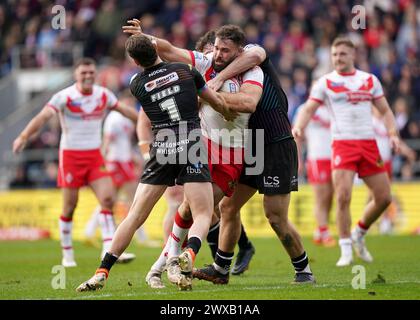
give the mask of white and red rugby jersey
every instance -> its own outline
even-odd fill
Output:
[[[132,138],[135,131],[135,127],[132,121],[120,113],[116,111],[111,111],[105,120],[103,130],[103,134],[109,138],[109,142],[105,158],[109,161],[127,162],[132,160]]]
[[[322,160],[331,159],[331,141],[330,120],[330,116],[326,106],[325,105],[321,105],[312,117],[305,130],[305,136],[307,143],[307,158],[310,160]]]
[[[375,137],[381,157],[384,162],[391,161],[392,157],[392,149],[391,144],[389,138],[388,132],[383,121],[373,116],[373,125],[375,136]]]
[[[239,113],[239,116],[233,121],[226,121],[222,115],[214,110],[210,105],[204,104],[200,110],[201,125],[203,134],[209,139],[225,147],[236,148],[244,148],[247,136],[243,130],[248,128],[248,123],[251,113]],[[250,83],[259,86],[263,88],[264,75],[260,67],[256,66],[240,75],[227,81],[221,90],[225,92],[232,93],[239,92],[241,84]],[[217,73],[213,68],[213,53],[205,55],[196,51],[190,51],[194,67],[203,75],[206,81],[208,81],[215,77]]]
[[[371,109],[373,100],[383,97],[384,95],[382,87],[377,77],[372,74],[356,69],[353,73],[341,74],[335,71],[331,72],[317,80],[312,89],[309,98],[324,104],[328,107],[331,116],[332,134],[333,140],[375,140],[372,121],[372,113]]]
[[[62,130],[60,145],[60,149],[65,150],[88,150],[100,148],[102,139],[101,138],[102,121],[105,117],[108,109],[114,109],[117,105],[118,101],[115,95],[108,89],[94,84],[92,94],[83,94],[77,88],[75,83],[55,94],[46,105],[52,108],[58,113]]]

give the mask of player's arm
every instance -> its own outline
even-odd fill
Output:
[[[253,113],[256,109],[256,107],[261,97],[263,89],[258,85],[253,84],[249,83],[244,83],[241,87],[239,93],[228,93],[222,92],[220,93],[224,98],[226,102],[225,105],[228,109],[233,111],[247,113]]]
[[[223,84],[226,80],[243,73],[248,70],[252,68],[261,64],[266,58],[266,52],[262,47],[254,46],[244,51],[233,61],[214,78],[207,83],[209,87],[215,90],[219,90]]]
[[[22,151],[30,138],[36,133],[37,133],[40,128],[56,113],[52,107],[48,106],[44,106],[44,108],[33,118],[19,135],[13,142],[13,152],[18,153]]]
[[[233,121],[238,115],[237,111],[231,110],[226,106],[226,102],[224,98],[221,93],[219,93],[211,89],[206,86],[204,86],[201,90],[197,91],[200,98],[208,102],[214,110],[222,114],[227,121]]]
[[[118,103],[114,109],[112,109],[119,112],[123,115],[133,121],[134,124],[138,123],[137,122],[138,117],[138,113],[135,109],[120,102],[118,102]]]
[[[127,21],[127,25],[122,27],[124,33],[132,34],[143,34],[147,36],[156,44],[159,56],[165,61],[174,62],[181,62],[189,64],[193,63],[192,62],[192,58],[189,50],[184,49],[173,46],[169,41],[149,35],[143,33],[140,20],[136,19],[132,19]]]
[[[400,141],[398,129],[396,123],[395,118],[389,105],[385,97],[383,96],[373,100],[373,104],[379,111],[382,115],[384,124],[388,132],[389,137],[391,145],[393,149],[398,154],[400,150],[400,145],[401,141]]]
[[[112,142],[113,136],[110,134],[108,134],[104,133],[103,137],[101,150],[104,157],[107,155],[109,148],[110,143]]]
[[[308,99],[304,106],[300,109],[298,113],[296,122],[293,128],[292,129],[293,136],[297,139],[299,139],[303,138],[304,132],[304,130],[308,124],[313,115],[321,104],[321,102],[313,99]]]
[[[140,151],[145,161],[146,161],[150,158],[149,151],[150,144],[153,140],[153,138],[151,130],[151,122],[149,118],[147,116],[143,109],[141,109],[138,115],[138,119],[136,129],[137,137],[139,142],[138,143]]]
[[[400,154],[405,157],[406,157],[409,163],[413,165],[416,160],[417,156],[415,151],[411,148],[403,141],[401,139],[400,144]]]

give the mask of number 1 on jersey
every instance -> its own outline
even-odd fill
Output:
[[[181,117],[175,100],[172,96],[172,98],[167,99],[160,103],[159,104],[160,108],[164,111],[167,111],[171,120],[171,121],[175,122],[176,121],[180,121],[181,119]]]

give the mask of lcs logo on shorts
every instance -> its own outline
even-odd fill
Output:
[[[384,163],[382,159],[380,158],[379,158],[376,163],[379,168],[383,168],[384,167]]]
[[[278,188],[280,183],[279,178],[278,176],[265,176],[263,177],[264,185],[265,187],[274,188]]]
[[[186,170],[188,174],[201,174],[201,168],[203,168],[203,164],[200,162],[198,163],[187,167]]]

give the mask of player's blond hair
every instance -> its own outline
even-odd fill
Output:
[[[335,38],[332,44],[332,47],[336,47],[340,45],[344,45],[353,49],[355,49],[356,48],[354,44],[349,38],[342,36]]]

